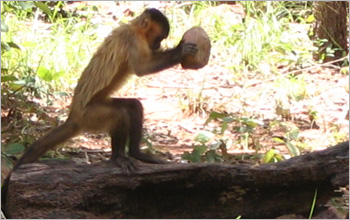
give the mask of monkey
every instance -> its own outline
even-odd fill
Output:
[[[125,172],[134,172],[137,168],[131,157],[147,163],[163,163],[164,161],[140,151],[140,144],[142,136],[143,122],[143,108],[141,103],[138,99],[126,98],[112,98],[111,93],[119,89],[132,74],[142,76],[155,73],[180,63],[185,55],[195,55],[198,49],[196,44],[181,41],[178,45],[171,49],[162,50],[160,47],[163,40],[168,37],[170,28],[168,20],[164,14],[157,9],[149,8],[128,23],[116,27],[99,47],[82,73],[75,89],[67,120],[62,124],[52,130],[32,144],[14,166],[13,171],[24,164],[34,162],[49,150],[84,132],[105,132],[111,137],[112,154],[110,160],[113,164],[119,167]],[[5,201],[11,172],[2,186],[2,204],[5,205]],[[127,143],[129,147],[128,157],[125,151]]]

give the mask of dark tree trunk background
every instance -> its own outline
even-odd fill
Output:
[[[129,174],[122,173],[120,169],[106,164],[80,165],[59,161],[49,161],[24,165],[14,172],[10,181],[6,207],[8,217],[17,218],[236,218],[240,216],[244,218],[272,218],[291,213],[308,215],[317,188],[317,207],[325,204],[339,187],[349,185],[349,141],[322,151],[314,152],[277,163],[257,166],[247,165],[201,164],[170,164],[160,165],[142,164],[135,173]]]
[[[341,58],[346,55],[349,51],[348,46],[348,35],[349,31],[348,26],[348,21],[349,1],[315,1],[314,4],[314,15],[316,20],[313,32],[314,32],[313,40],[320,39],[325,39],[329,40],[320,47],[318,52],[314,54],[314,59],[318,60],[326,55],[326,48],[331,45],[332,49],[341,49],[335,51],[334,57],[325,56],[324,63],[325,62],[336,60]]]

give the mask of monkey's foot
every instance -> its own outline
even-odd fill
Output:
[[[113,157],[113,161],[112,159],[109,161],[113,163],[113,165],[116,165],[121,168],[124,173],[128,173],[133,172],[137,170],[137,166],[136,166],[134,161],[133,160],[133,159],[123,156],[118,156],[114,158]]]

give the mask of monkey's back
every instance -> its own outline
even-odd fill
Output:
[[[72,102],[69,116],[78,120],[82,115],[86,106],[91,100],[102,99],[108,99],[112,92],[117,90],[124,84],[131,72],[128,61],[130,56],[129,49],[134,46],[132,40],[129,40],[135,38],[135,32],[131,26],[125,24],[113,30],[113,31],[104,41],[95,53],[87,66],[82,73],[82,74],[75,89],[74,96]]]

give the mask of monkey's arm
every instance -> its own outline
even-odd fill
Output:
[[[175,65],[180,63],[183,56],[188,54],[195,55],[198,50],[195,44],[191,43],[180,43],[178,46],[172,49],[161,52],[155,51],[154,50],[148,59],[144,57],[138,56],[138,58],[133,60],[132,66],[133,70],[137,76],[142,76],[158,72],[165,69],[169,68]]]

